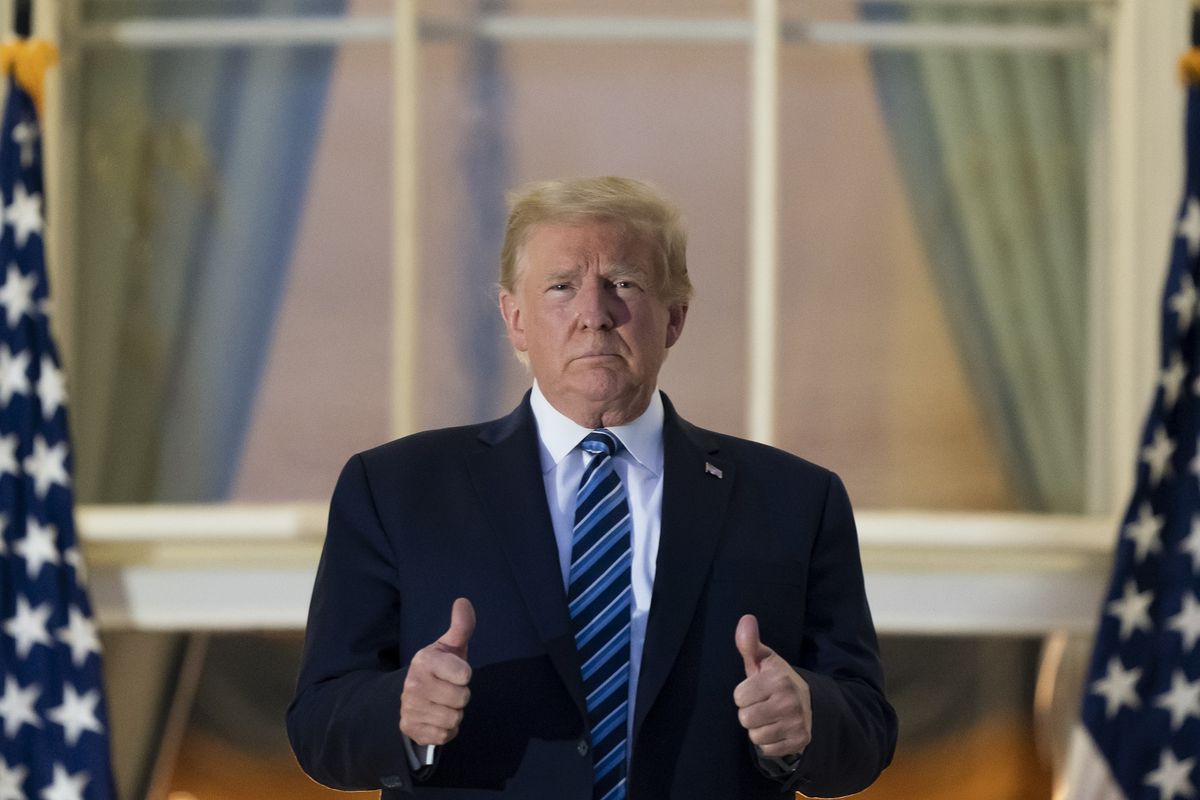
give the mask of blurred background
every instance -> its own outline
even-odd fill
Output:
[[[71,393],[76,495],[104,643],[112,742],[122,798],[332,798],[296,768],[283,731],[328,495],[349,455],[410,430],[463,423],[507,413],[530,381],[502,336],[494,289],[507,188],[556,175],[621,174],[650,179],[678,201],[688,221],[695,303],[660,384],[697,424],[769,441],[840,472],[859,513],[868,581],[902,736],[895,763],[865,798],[985,800],[1049,797],[1078,693],[1120,511],[1129,493],[1141,417],[1155,380],[1156,307],[1182,174],[1182,92],[1173,63],[1188,44],[1187,0],[606,0],[68,0],[35,4],[35,32],[57,40],[62,62],[50,85],[47,130],[50,266]]]

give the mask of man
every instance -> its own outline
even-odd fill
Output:
[[[896,737],[896,718],[885,698],[849,501],[836,475],[779,450],[697,428],[683,420],[657,388],[658,370],[684,328],[690,295],[684,231],[673,206],[646,184],[617,177],[539,183],[513,198],[502,254],[500,305],[509,340],[533,373],[534,387],[512,414],[492,423],[416,434],[355,456],[345,467],[332,500],[328,534],[314,590],[298,692],[288,714],[289,735],[300,763],[313,778],[337,789],[382,788],[384,798],[396,797],[683,800],[777,797],[794,789],[813,796],[845,795],[868,786],[891,759]]]

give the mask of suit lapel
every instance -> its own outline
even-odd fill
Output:
[[[665,414],[664,425],[664,478],[661,529],[651,606],[648,618],[635,707],[634,740],[649,709],[653,704],[671,671],[695,613],[718,543],[735,478],[733,464],[718,457],[719,448],[714,438],[680,419],[664,394]]]
[[[538,449],[536,429],[527,393],[524,401],[511,415],[484,427],[479,438],[488,446],[469,460],[469,467],[476,490],[481,498],[537,632],[554,665],[582,713],[586,714],[582,683],[551,520],[547,504]]]

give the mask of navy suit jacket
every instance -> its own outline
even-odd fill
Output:
[[[300,765],[317,781],[339,789],[382,789],[382,798],[535,798],[539,800],[591,800],[591,765],[582,685],[540,465],[536,428],[527,397],[513,413],[492,423],[420,433],[356,455],[346,464],[332,499],[327,537],[315,584],[297,693],[288,711],[288,732]],[[634,715],[628,794],[632,800],[774,799],[795,789],[812,796],[841,796],[867,787],[891,759],[897,722],[885,695],[875,635],[867,604],[851,507],[837,475],[780,450],[698,428],[681,419],[666,397],[664,486],[660,543]],[[469,646],[471,695],[458,736],[441,749],[433,773],[418,781],[410,773],[398,727],[399,697],[411,656],[446,632],[452,602],[461,595],[473,601],[478,622]],[[795,667],[812,688],[813,738],[793,775],[772,779],[761,770],[731,696],[746,673],[733,639],[738,619],[747,612],[757,615],[762,640]]]

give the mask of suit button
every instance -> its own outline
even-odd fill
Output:
[[[587,756],[590,750],[590,746],[586,739],[581,738],[577,743],[577,752],[582,757]]]

